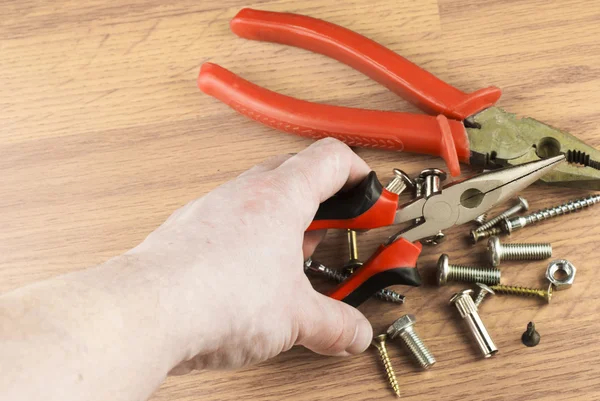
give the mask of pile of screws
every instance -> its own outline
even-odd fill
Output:
[[[474,221],[480,226],[470,231],[470,239],[474,244],[487,237],[487,256],[490,266],[469,266],[449,263],[449,256],[443,253],[438,260],[437,280],[439,287],[453,282],[474,283],[477,293],[471,289],[461,290],[452,296],[449,304],[454,305],[465,322],[474,341],[484,358],[493,357],[498,351],[479,314],[479,307],[489,295],[503,294],[538,298],[550,303],[553,291],[570,288],[574,280],[576,269],[569,261],[563,259],[554,261],[548,265],[545,276],[549,283],[547,288],[535,288],[501,284],[501,271],[498,267],[503,261],[540,260],[552,258],[552,246],[548,243],[502,243],[498,237],[543,220],[577,211],[600,202],[600,195],[593,195],[523,216],[517,214],[529,210],[529,203],[520,196],[514,206],[494,217],[483,214]],[[390,386],[396,395],[400,398],[400,388],[387,350],[386,341],[399,338],[422,369],[428,369],[435,364],[436,360],[415,332],[413,326],[417,319],[412,315],[404,315],[395,321],[386,332],[375,337],[372,344],[379,351]],[[428,169],[412,180],[399,170],[394,170],[395,177],[386,188],[400,194],[406,187],[412,187],[416,197],[438,191],[444,178],[442,170]],[[349,259],[341,270],[331,269],[310,259],[305,262],[305,273],[322,276],[339,284],[363,264],[358,257],[356,232],[348,230]],[[541,338],[532,321],[520,339],[525,346],[533,347],[539,344]],[[385,289],[375,294],[377,299],[402,305],[406,297],[391,290]],[[445,238],[442,232],[421,242],[427,245],[437,245]],[[555,275],[559,272],[564,273],[561,279]]]
[[[470,235],[471,241],[475,243],[482,239],[497,235],[510,234],[514,231],[535,223],[548,219],[574,212],[600,202],[600,193],[583,198],[566,202],[566,203],[556,206],[540,210],[524,216],[515,216],[518,214],[529,209],[529,203],[524,199],[519,196],[517,204],[492,219],[487,220],[486,216],[480,216],[476,219],[476,223],[481,224],[478,228],[471,230]]]

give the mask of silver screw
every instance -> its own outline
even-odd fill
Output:
[[[426,198],[441,191],[441,184],[447,177],[446,173],[442,170],[434,168],[429,168],[422,171],[418,177],[414,180],[415,198],[422,196]],[[440,230],[436,235],[421,239],[421,243],[425,245],[437,245],[445,240],[445,234]],[[420,223],[421,219],[416,219],[415,222]]]
[[[569,201],[561,205],[544,209],[528,215],[511,219],[507,219],[502,222],[503,231],[510,233],[527,225],[565,214],[578,211],[597,203],[600,202],[600,194],[597,195],[591,195],[585,198]]]
[[[468,327],[483,355],[486,359],[492,356],[499,351],[498,350],[490,336],[479,315],[475,304],[472,298],[473,291],[469,289],[456,293],[450,300],[450,304],[454,304],[458,310],[461,316],[466,322]]]
[[[398,168],[393,169],[394,177],[386,186],[386,190],[395,193],[399,195],[409,186],[414,186],[413,182],[407,174],[403,171]]]
[[[311,273],[323,276],[332,281],[340,283],[347,279],[349,275],[325,266],[324,265],[309,258],[304,262],[304,269],[306,273]],[[388,302],[401,304],[405,302],[405,296],[388,289],[383,289],[373,295],[380,300]]]
[[[487,249],[490,262],[495,267],[499,265],[502,260],[541,260],[549,258],[552,256],[552,247],[550,243],[524,243],[502,244],[497,236],[493,236],[488,241]]]
[[[434,357],[424,344],[415,331],[413,326],[417,320],[414,315],[407,314],[398,319],[388,328],[387,333],[389,338],[394,339],[399,336],[401,339],[408,348],[419,364],[424,369],[428,369],[436,363],[436,361]]]
[[[473,244],[477,243],[480,239],[484,239],[492,236],[502,234],[504,231],[499,227],[493,227],[489,229],[484,231],[477,231],[477,229],[474,229],[470,231],[470,237],[471,241]]]
[[[493,227],[498,223],[512,216],[513,216],[522,211],[528,211],[529,205],[525,198],[518,197],[518,203],[510,208],[506,210],[497,216],[489,220],[484,224],[477,228],[476,231],[482,232],[487,230]]]
[[[478,308],[483,301],[487,296],[488,295],[495,295],[495,293],[491,288],[486,285],[482,283],[476,283],[476,284],[479,288],[479,290],[477,294],[477,296],[474,302],[477,308]]]
[[[494,285],[500,283],[501,274],[500,270],[496,268],[489,268],[449,264],[448,254],[442,254],[438,261],[438,271],[437,278],[439,286],[443,286],[449,282],[466,282],[481,283],[489,285]]]
[[[474,222],[480,226],[484,224],[488,221],[488,213],[486,212],[478,216],[474,219]]]

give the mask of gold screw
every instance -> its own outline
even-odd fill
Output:
[[[537,289],[517,286],[495,285],[489,287],[495,292],[501,294],[513,295],[529,297],[538,297],[544,299],[548,303],[550,303],[552,296],[552,285],[551,283],[547,289]]]
[[[400,392],[398,383],[387,350],[385,342],[386,342],[387,336],[386,334],[382,334],[375,337],[372,342],[372,345],[376,347],[380,355],[382,361],[390,384],[397,397],[400,398]]]

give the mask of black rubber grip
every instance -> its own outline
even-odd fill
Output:
[[[321,204],[316,213],[314,220],[344,220],[354,218],[360,216],[372,207],[380,197],[383,191],[383,187],[374,171],[371,171],[360,184],[351,189],[339,192]]]
[[[363,283],[350,294],[342,300],[344,302],[352,306],[356,307],[363,303],[377,292],[391,285],[406,285],[418,287],[422,284],[421,278],[418,269],[415,267],[400,267],[383,271],[372,276]]]

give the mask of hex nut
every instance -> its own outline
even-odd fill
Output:
[[[574,265],[569,261],[564,259],[559,259],[551,262],[548,266],[546,273],[546,277],[550,282],[554,286],[555,290],[564,290],[570,288],[573,284],[576,273],[576,269]],[[564,279],[557,279],[554,274],[559,271],[565,272],[566,276]]]

